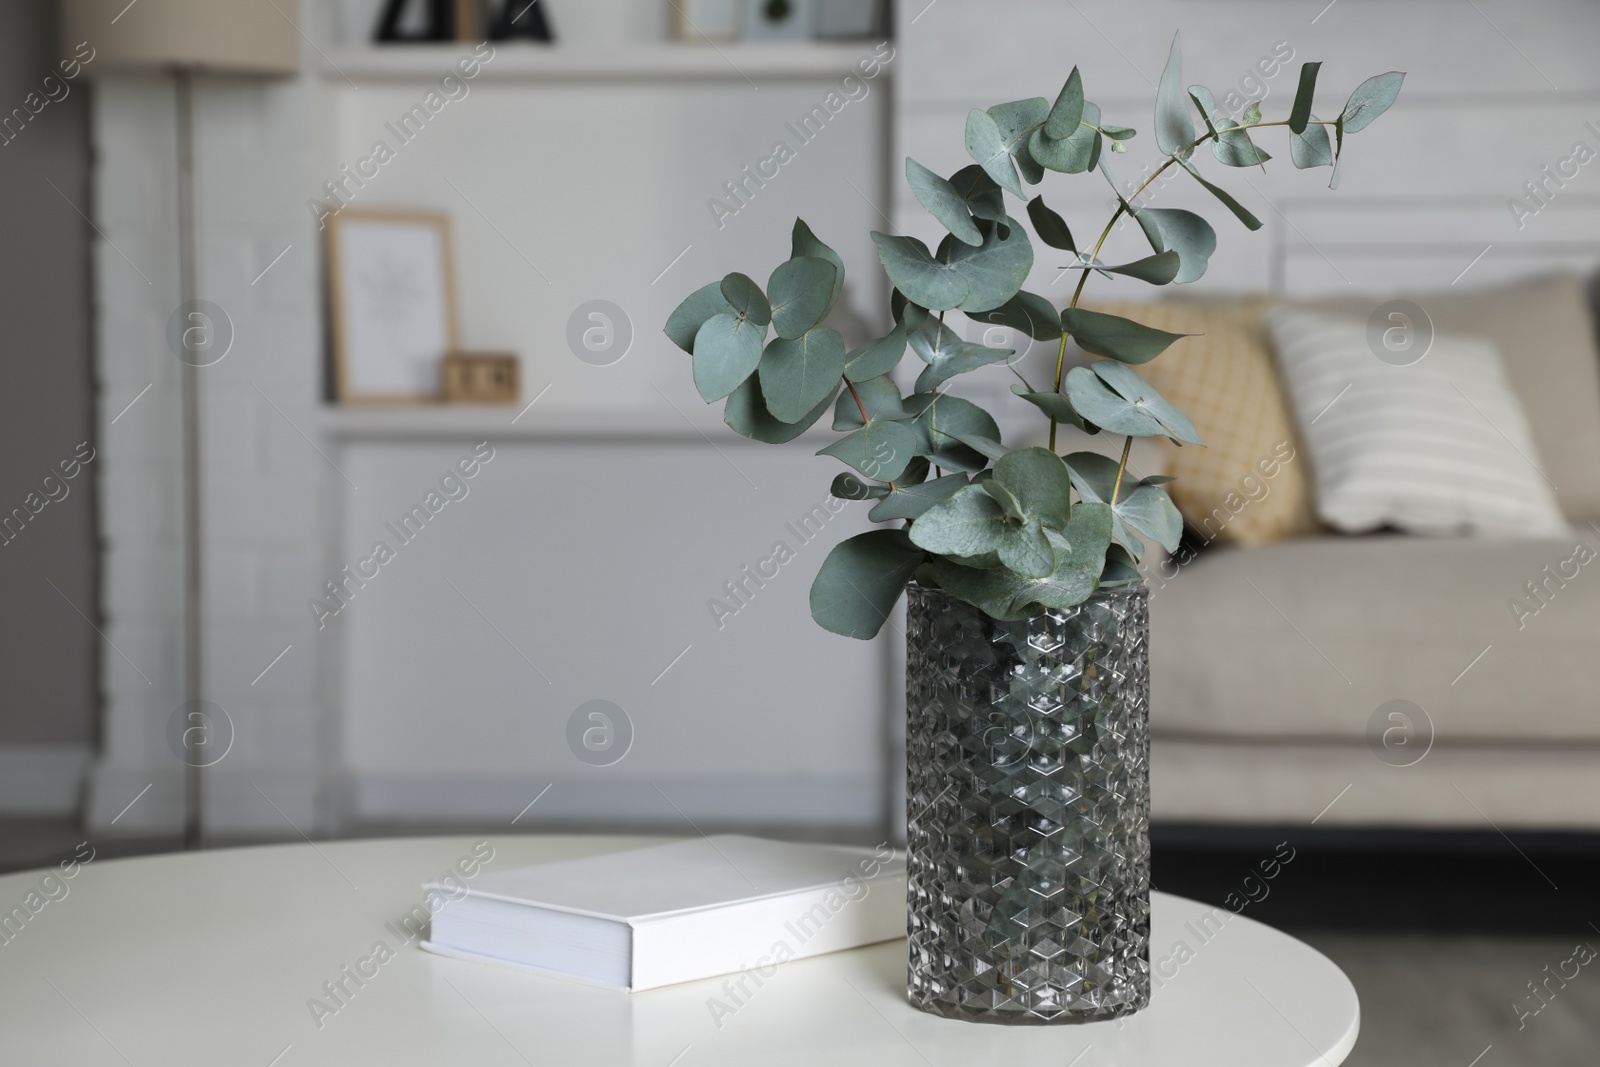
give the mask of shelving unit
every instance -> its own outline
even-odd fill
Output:
[[[478,78],[499,81],[732,81],[758,85],[763,80],[832,79],[856,72],[856,63],[872,53],[875,41],[789,43],[785,44],[637,42],[600,47],[528,45],[520,42],[498,44],[494,59],[482,66]],[[474,46],[463,44],[346,47],[324,53],[323,77],[337,82],[437,80]],[[893,63],[882,67],[876,78],[890,76]]]

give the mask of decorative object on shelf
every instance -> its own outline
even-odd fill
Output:
[[[886,4],[878,0],[817,0],[816,37],[826,40],[846,40],[873,37],[883,34],[886,29]]]
[[[338,402],[408,403],[432,401],[440,396],[440,373],[444,357],[458,346],[449,220],[444,214],[347,208],[328,220],[328,271],[333,330],[334,396]]]
[[[374,38],[380,43],[416,43],[449,41],[455,39],[457,29],[455,0],[387,0],[378,21]]]
[[[444,400],[454,403],[515,403],[519,398],[519,361],[515,354],[453,352],[446,356],[443,369]]]
[[[1025,1023],[1103,1019],[1139,1010],[1149,1000],[1146,667],[1148,633],[1139,563],[1149,539],[1175,551],[1182,523],[1159,478],[1129,475],[1126,461],[1135,435],[1201,444],[1192,424],[1134,371],[1184,336],[1079,306],[1091,271],[1161,285],[1199,279],[1217,245],[1213,227],[1192,210],[1135,206],[1140,194],[1169,170],[1182,169],[1251,231],[1262,223],[1230,194],[1200,175],[1195,152],[1205,146],[1222,166],[1252,167],[1268,160],[1250,131],[1287,125],[1294,166],[1337,168],[1345,137],[1366,127],[1395,101],[1404,75],[1394,71],[1362,82],[1332,121],[1311,114],[1319,63],[1304,64],[1288,119],[1265,123],[1254,105],[1236,122],[1223,116],[1206,87],[1184,83],[1176,36],[1156,96],[1153,137],[1165,160],[1116,208],[1092,245],[1081,253],[1065,219],[1025,189],[1050,171],[1078,175],[1107,165],[1135,130],[1104,121],[1075,68],[1053,102],[1040,96],[969,112],[964,142],[975,163],[946,178],[907,158],[906,177],[915,197],[948,232],[934,251],[915,238],[872,233],[892,289],[893,330],[851,351],[823,321],[838,301],[844,275],[842,258],[797,219],[789,259],[774,270],[765,288],[739,272],[694,291],[669,317],[665,333],[691,356],[694,381],[706,401],[724,400],[728,426],[767,444],[794,440],[828,412],[844,436],[821,450],[854,468],[833,481],[834,496],[875,502],[867,518],[905,524],[848,537],[826,557],[809,594],[813,618],[828,631],[865,640],[876,635],[914,580],[907,643],[910,1001],[952,1018]],[[1011,389],[1049,419],[1048,447],[1007,448],[992,415],[942,388],[955,376],[1003,363],[1017,380]],[[1032,384],[1013,363],[1014,351],[964,341],[944,320],[950,310],[1057,347],[1052,380]],[[1005,200],[1022,199],[1036,239],[1069,255],[1078,280],[1065,310],[1022,288],[1034,264],[1034,245]],[[1096,452],[1056,453],[1057,424],[1124,436],[1120,460]],[[1124,216],[1137,221],[1151,253],[1124,263],[1099,258]],[[909,346],[924,364],[908,396],[891,376]],[[1067,369],[1068,339],[1099,360]]]
[[[522,39],[553,44],[554,38],[544,0],[491,0],[491,10],[486,20],[490,40],[505,40]]]
[[[808,40],[813,36],[817,22],[817,0],[743,0],[740,22],[740,37],[750,41],[797,41]]]
[[[671,24],[674,38],[684,41],[731,40],[738,36],[739,11],[742,0],[669,0],[671,8]]]

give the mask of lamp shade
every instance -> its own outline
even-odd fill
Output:
[[[298,0],[134,0],[66,0],[62,5],[62,33],[68,49],[86,41],[96,52],[92,72],[177,67],[220,73],[293,76],[299,70]]]

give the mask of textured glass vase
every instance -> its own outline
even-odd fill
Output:
[[[1021,622],[1001,622],[942,591],[912,585],[909,592],[907,634],[908,996],[915,1007],[943,1016],[988,1022],[1045,1023],[1101,1020],[1137,1011],[1149,1001],[1149,846],[1148,619],[1146,590],[1102,591],[1072,609],[1047,611]]]

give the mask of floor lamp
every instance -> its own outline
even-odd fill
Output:
[[[242,77],[292,77],[300,71],[298,0],[67,0],[62,9],[63,44],[70,55],[81,41],[94,50],[86,71],[98,76],[153,70],[172,76],[176,90],[178,227],[181,309],[195,309],[200,298],[194,102],[197,79],[201,74]],[[202,532],[200,446],[200,374],[204,362],[175,353],[181,361],[184,598],[183,603],[184,703],[193,710],[205,699],[202,599]],[[203,829],[204,768],[185,730],[183,736],[191,757],[184,760],[184,840],[186,848],[200,847]]]

